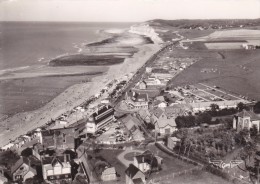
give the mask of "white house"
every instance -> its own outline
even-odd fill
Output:
[[[66,155],[62,156],[46,157],[44,157],[42,159],[42,172],[44,180],[50,180],[48,181],[59,180],[63,179],[70,180],[71,178],[71,170],[70,159],[69,155],[64,154]]]
[[[237,114],[233,119],[233,128],[239,131],[243,129],[249,129],[253,127],[254,125],[258,128],[257,129],[259,133],[260,121],[260,117],[257,116],[254,112],[250,111],[243,110],[243,111]]]

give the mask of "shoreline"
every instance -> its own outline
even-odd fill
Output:
[[[146,45],[138,46],[136,47],[140,50],[130,58],[126,58],[122,64],[111,66],[105,74],[101,76],[94,77],[91,82],[87,83],[73,85],[68,88],[48,103],[42,107],[36,110],[28,112],[19,113],[0,122],[2,126],[9,124],[10,126],[10,131],[4,130],[0,135],[0,147],[6,144],[11,140],[13,140],[19,136],[25,134],[29,131],[41,126],[45,124],[52,119],[55,119],[62,114],[73,109],[75,107],[83,103],[92,96],[97,93],[103,88],[106,83],[107,78],[111,80],[122,77],[135,71],[143,65],[149,58],[153,54],[158,51],[162,47],[155,43],[151,45],[144,44]]]

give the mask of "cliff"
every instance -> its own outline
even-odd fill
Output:
[[[151,38],[153,42],[159,44],[159,43],[163,43],[163,40],[160,38],[158,33],[156,33],[156,31],[151,27],[147,24],[139,24],[131,26],[129,32],[132,33],[133,33],[146,36]]]

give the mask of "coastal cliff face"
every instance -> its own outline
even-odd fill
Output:
[[[144,35],[151,38],[153,41],[154,42],[158,44],[163,43],[163,41],[155,31],[152,27],[149,26],[149,24],[139,24],[131,26],[129,32],[132,33],[143,35]]]

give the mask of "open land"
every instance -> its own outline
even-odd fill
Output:
[[[201,50],[178,50],[171,53],[175,56],[182,55],[186,55],[190,57],[201,57],[202,59],[197,62],[178,75],[170,82],[170,86],[175,86],[200,83],[200,82],[205,83],[211,84],[212,86],[216,85],[228,90],[250,97],[252,99],[260,99],[259,93],[260,91],[260,86],[258,82],[257,82],[259,74],[259,68],[260,66],[258,60],[260,56],[260,53],[256,50],[249,51],[245,50],[232,50],[228,51],[224,50],[219,51]],[[216,72],[204,72],[201,70],[205,68],[214,69],[212,70]]]

